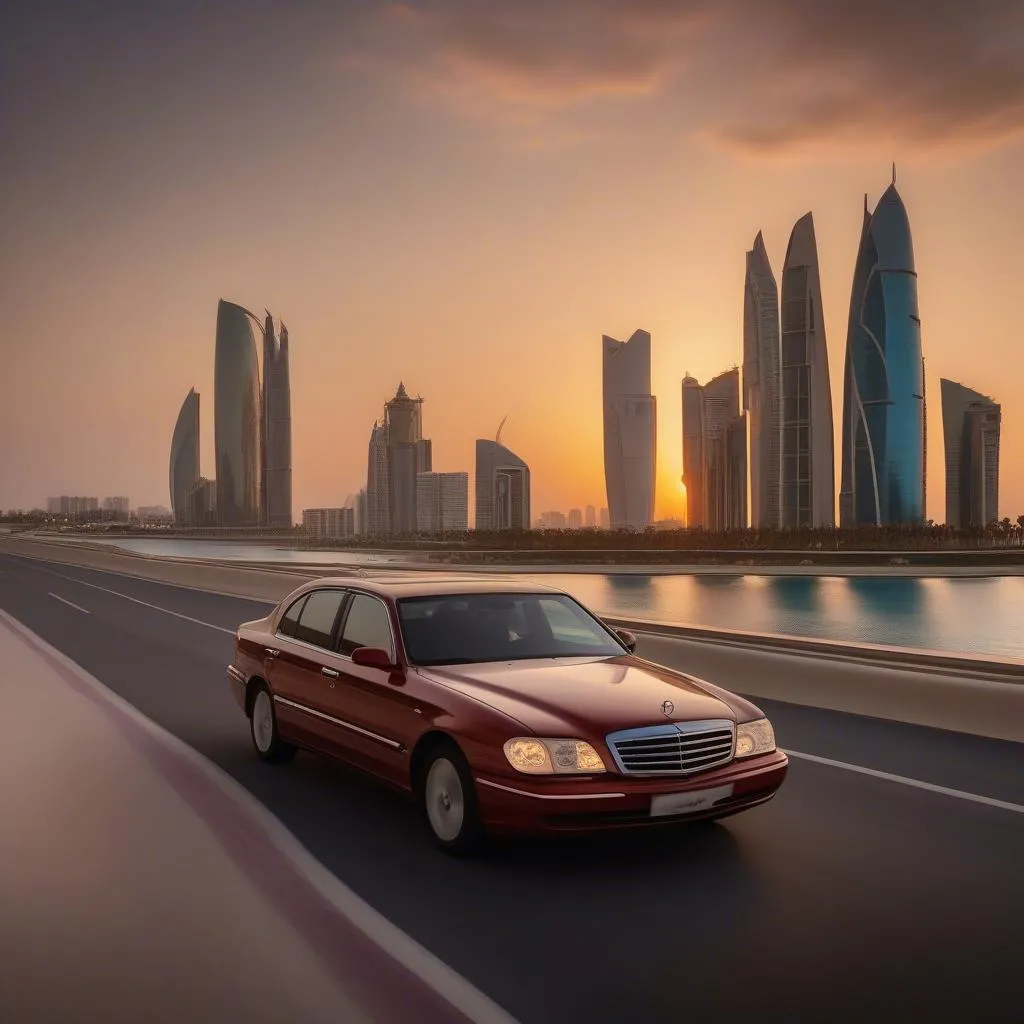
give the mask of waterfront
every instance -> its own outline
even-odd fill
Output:
[[[687,624],[888,645],[1024,658],[1024,576],[957,577],[781,575],[715,573],[649,574],[634,571],[621,573],[518,573],[516,577],[559,586],[602,613]],[[108,543],[141,554],[246,562],[255,561],[302,565],[378,567],[409,561],[409,553],[316,552],[231,542],[123,538]]]

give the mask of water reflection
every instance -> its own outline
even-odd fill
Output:
[[[599,612],[670,622],[892,645],[1024,657],[1024,577],[941,578],[718,575],[573,574],[535,573],[526,578],[563,588]],[[397,556],[342,552],[305,552],[242,543],[124,538],[115,543],[141,552],[195,558],[227,558],[240,561],[301,561],[339,564],[386,564]]]

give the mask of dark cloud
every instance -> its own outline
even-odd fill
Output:
[[[516,116],[570,106],[601,95],[652,96],[679,94],[695,112],[704,134],[741,151],[768,155],[853,137],[891,138],[921,146],[999,141],[1024,130],[1024,0],[578,0],[439,0],[419,5],[392,5],[391,22],[403,22],[410,50],[433,83],[458,102]]]

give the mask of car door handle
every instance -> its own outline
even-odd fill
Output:
[[[276,649],[265,648],[265,653],[268,657],[273,658],[277,657],[279,655],[280,651]]]
[[[331,668],[323,667],[321,670],[321,674],[327,678],[336,679],[340,677],[340,672]]]

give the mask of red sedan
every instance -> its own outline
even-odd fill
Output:
[[[235,659],[227,672],[236,698],[249,719],[258,757],[273,764],[288,761],[299,747],[342,760],[415,797],[437,844],[451,852],[468,852],[487,834],[564,832],[645,826],[723,817],[771,800],[785,777],[789,759],[776,748],[772,726],[755,705],[718,687],[635,656],[636,637],[606,625],[571,596],[555,589],[512,582],[416,576],[376,580],[321,579],[295,590],[265,618],[238,627]]]

